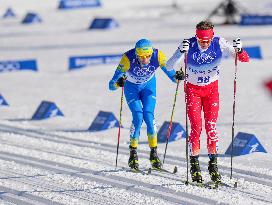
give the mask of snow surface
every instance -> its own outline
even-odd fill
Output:
[[[115,165],[117,134],[117,128],[101,132],[87,132],[88,127],[100,110],[110,111],[119,117],[120,90],[113,92],[108,91],[108,83],[117,65],[106,65],[92,66],[72,72],[68,72],[68,57],[82,55],[120,54],[133,47],[136,40],[144,37],[151,39],[156,47],[164,51],[169,58],[181,40],[194,35],[195,24],[206,17],[221,1],[217,0],[200,1],[196,0],[184,1],[146,0],[103,0],[103,8],[82,9],[63,11],[56,9],[59,1],[53,0],[42,1],[32,0],[0,0],[0,12],[4,13],[7,7],[11,7],[18,16],[14,19],[1,19],[0,44],[0,60],[21,60],[34,58],[38,60],[39,72],[26,71],[0,73],[0,92],[11,106],[0,106],[0,192],[0,204],[138,204],[272,204],[272,115],[271,96],[263,86],[263,82],[272,78],[272,52],[272,26],[247,26],[241,27],[237,25],[216,26],[215,30],[216,34],[230,40],[240,36],[245,46],[261,46],[264,59],[260,60],[251,59],[250,63],[238,64],[235,133],[244,132],[255,134],[268,153],[254,153],[233,158],[233,179],[230,181],[230,157],[223,156],[231,141],[234,65],[234,59],[227,59],[222,62],[220,85],[220,110],[217,128],[220,136],[219,153],[223,155],[218,159],[224,183],[232,184],[238,180],[238,188],[221,187],[214,190],[185,185],[186,176],[185,139],[169,143],[164,169],[172,170],[176,165],[179,172],[175,175],[163,173],[154,173],[150,175],[135,174],[127,171],[129,128],[131,121],[131,114],[125,103],[123,113],[123,123],[124,127],[121,131],[121,141],[117,169]],[[162,72],[158,70],[156,119],[159,126],[170,117],[175,87]],[[66,116],[37,121],[29,120],[42,100],[54,101]],[[272,5],[271,0],[238,1],[239,5],[253,13],[271,14]],[[120,23],[120,28],[103,31],[87,29],[93,17],[112,17]],[[146,129],[144,124],[139,149],[140,165],[143,170],[150,166],[148,161],[149,149],[147,144]],[[174,120],[185,125],[185,114],[184,95],[181,91],[178,96]],[[201,166],[204,179],[208,182],[206,141],[204,131],[201,137]],[[43,20],[42,24],[24,25],[20,23],[25,14],[30,11],[37,12]],[[159,145],[159,153],[162,158],[165,143]]]

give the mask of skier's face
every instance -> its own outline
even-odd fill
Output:
[[[151,55],[146,55],[148,56],[138,56],[138,58],[143,65],[145,65],[149,64],[151,57]]]
[[[206,49],[211,45],[212,39],[206,40],[198,39],[198,42],[200,46],[202,49]]]

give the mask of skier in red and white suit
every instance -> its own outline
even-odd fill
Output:
[[[203,21],[197,24],[195,37],[183,40],[183,41],[173,55],[168,61],[166,67],[170,70],[187,54],[187,65],[185,89],[187,104],[187,111],[191,126],[191,130],[189,138],[190,157],[192,181],[202,182],[201,172],[200,170],[198,158],[200,151],[200,137],[202,126],[201,112],[203,108],[207,141],[207,147],[210,160],[209,165],[209,172],[213,181],[220,181],[221,177],[218,171],[217,164],[217,156],[218,138],[216,130],[216,124],[218,116],[219,106],[219,101],[218,82],[220,70],[219,66],[224,52],[226,52],[235,57],[237,51],[238,60],[242,62],[249,62],[249,57],[245,50],[242,49],[242,41],[238,38],[234,41],[232,45],[223,38],[214,36],[213,25],[211,22]]]

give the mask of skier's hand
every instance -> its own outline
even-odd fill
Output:
[[[184,80],[185,78],[184,72],[182,70],[178,70],[177,72],[176,70],[175,78],[178,80]]]
[[[242,42],[240,38],[236,38],[238,39],[233,40],[233,46],[239,54],[240,53],[242,52]]]
[[[119,87],[117,86],[115,81],[111,80],[109,83],[109,90],[113,91],[117,89]]]
[[[189,43],[190,43],[188,39],[184,39],[183,41],[179,46],[179,48],[182,53],[187,52],[188,52],[189,48]]]
[[[126,79],[124,76],[122,77],[121,77],[117,80],[116,84],[120,87],[123,87],[125,83]]]

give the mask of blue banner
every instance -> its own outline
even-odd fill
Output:
[[[121,59],[122,55],[120,54],[116,54],[118,55],[107,55],[89,56],[84,56],[70,57],[69,60],[69,70],[79,69],[87,66],[105,64],[118,64]]]
[[[270,15],[241,15],[241,18],[240,25],[271,25],[272,23],[272,16]]]
[[[41,17],[36,13],[33,13],[29,12],[31,13],[27,13],[25,17],[22,21],[23,24],[28,24],[37,23],[41,23],[42,21]]]
[[[60,0],[59,7],[57,8],[62,9],[71,9],[78,8],[95,7],[100,7],[101,5],[101,4],[100,0]]]
[[[92,22],[89,28],[90,29],[112,29],[118,27],[119,27],[119,25],[117,21],[111,18],[95,18]]]
[[[233,146],[230,144],[226,152],[225,153],[226,155],[230,155],[233,154],[233,156],[238,156],[243,155],[250,154],[254,152],[262,152],[267,153],[267,152],[261,144],[260,142],[254,134],[245,133],[241,132],[238,132],[233,142]],[[233,151],[232,149],[233,148]]]
[[[12,9],[13,8],[8,8],[5,13],[4,12],[3,18],[12,18],[16,16]]]
[[[38,71],[37,63],[36,60],[22,60],[20,61],[0,61],[0,72],[10,71],[21,70],[27,70]]]
[[[252,46],[250,47],[243,47],[243,48],[248,54],[251,59],[261,59],[263,58],[262,55],[260,46]],[[228,53],[224,53],[224,57],[223,55],[224,58],[228,58],[230,57]]]
[[[171,132],[168,139],[169,142],[176,141],[182,138],[186,138],[186,132],[185,130],[180,123],[174,122],[172,122],[172,125]],[[166,142],[168,135],[168,131],[170,123],[169,121],[165,121],[161,127],[160,128],[157,135],[158,137],[158,141],[159,143],[163,143]]]
[[[263,58],[261,52],[260,46],[255,46],[251,47],[246,47],[244,48],[245,50],[248,54],[250,58],[261,59]]]
[[[5,106],[9,106],[9,105],[2,95],[0,93],[0,106],[3,106],[1,105]]]
[[[94,120],[88,129],[90,131],[100,131],[105,130],[116,127],[119,127],[119,123],[117,119],[113,113],[112,112],[100,111],[99,112]]]
[[[50,118],[57,116],[64,116],[64,115],[61,111],[56,105],[54,102],[44,101],[43,100],[35,112],[32,117],[32,120],[40,120]]]

